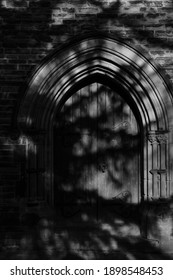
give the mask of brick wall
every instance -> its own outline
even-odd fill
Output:
[[[99,1],[93,0],[85,1],[73,0],[65,1],[59,0],[55,1],[51,0],[1,0],[0,3],[0,101],[0,136],[2,147],[0,151],[0,169],[3,175],[0,176],[0,193],[8,197],[14,194],[15,190],[11,191],[20,172],[18,171],[15,178],[16,166],[14,153],[15,147],[3,137],[9,134],[14,108],[24,81],[38,63],[50,52],[68,40],[90,31],[102,32],[122,38],[133,46],[141,47],[154,59],[157,64],[164,68],[171,82],[172,81],[173,63],[172,51],[173,33],[173,5],[172,1],[165,0],[161,1],[147,1],[119,0],[115,1],[109,0]],[[5,175],[7,165],[9,167],[8,174]]]
[[[142,48],[155,60],[156,64],[162,66],[171,83],[173,80],[172,76],[173,70],[173,2],[170,0],[141,1],[131,0],[66,0],[0,0],[0,203],[12,201],[16,204],[16,198],[18,195],[18,188],[22,175],[21,166],[19,162],[24,153],[24,149],[22,145],[11,138],[11,125],[16,104],[22,93],[21,90],[25,80],[32,71],[45,56],[68,40],[88,32],[103,32],[110,35],[121,38],[133,46]]]

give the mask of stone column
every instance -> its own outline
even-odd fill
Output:
[[[160,175],[160,196],[161,198],[165,198],[167,195],[166,177],[166,156],[167,144],[167,140],[168,138],[166,134],[160,134],[156,136],[159,144],[160,150],[160,170],[159,168],[158,172]]]
[[[166,183],[166,158],[167,140],[167,136],[166,132],[162,131],[152,131],[148,133],[148,139],[152,146],[152,155],[148,158],[152,158],[152,168],[153,169],[149,170],[152,175],[152,199],[155,198],[163,198],[167,196]]]
[[[44,132],[36,131],[32,132],[30,132],[30,136],[28,138],[28,146],[27,167],[27,174],[28,194],[28,201],[33,202],[38,204],[39,203],[43,200],[44,194],[44,189],[43,176],[45,171],[44,164],[45,164],[44,159],[43,143],[44,139]]]
[[[153,197],[158,198],[159,196],[157,184],[157,180],[158,172],[157,174],[158,168],[158,143],[157,138],[155,134],[149,134],[148,137],[149,142],[151,143],[152,149],[152,155],[148,158],[151,159],[152,159],[152,170],[151,168],[150,172],[152,175],[152,192],[150,191],[147,192]],[[151,198],[150,196],[149,198]]]

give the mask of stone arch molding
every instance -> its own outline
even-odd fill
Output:
[[[72,43],[54,52],[43,61],[37,68],[28,81],[26,89],[18,111],[17,122],[22,133],[26,135],[27,143],[27,152],[29,157],[30,150],[35,151],[35,156],[41,158],[42,166],[38,168],[44,170],[42,174],[44,178],[43,186],[47,201],[53,201],[53,191],[52,187],[53,183],[52,164],[52,151],[48,148],[52,142],[52,131],[54,120],[58,107],[67,94],[77,88],[81,88],[83,83],[89,83],[90,80],[99,80],[104,82],[121,88],[124,93],[124,98],[129,100],[133,106],[140,126],[142,146],[141,156],[142,164],[141,180],[142,194],[144,199],[163,197],[171,195],[171,159],[170,148],[172,144],[172,138],[171,129],[173,125],[172,94],[163,76],[149,58],[140,51],[119,40],[102,36],[88,36]],[[29,188],[29,192],[33,198],[35,191]]]

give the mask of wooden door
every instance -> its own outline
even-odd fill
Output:
[[[57,116],[54,133],[54,185],[55,207],[57,211],[57,223],[60,227],[75,228],[98,227],[98,225],[105,223],[113,222],[115,217],[123,219],[130,219],[129,214],[130,205],[136,206],[140,199],[140,168],[139,145],[139,135],[137,122],[132,111],[127,103],[113,90],[99,83],[92,83],[77,92],[67,100]]]

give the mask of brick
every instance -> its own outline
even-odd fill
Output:
[[[36,8],[34,9],[38,8],[37,9],[44,7],[42,8],[50,8],[51,6],[51,1],[29,1],[29,7],[32,8]]]
[[[154,51],[150,51],[150,54],[156,56],[154,55],[163,56],[164,55],[164,51],[160,50],[152,50]]]
[[[173,58],[169,57],[165,57],[163,58],[156,58],[156,62],[161,65],[161,66],[167,68],[171,68],[169,67],[173,68]]]
[[[23,0],[19,1],[15,0],[10,0],[6,1],[6,7],[9,8],[26,8],[27,6],[27,0]]]
[[[84,14],[88,15],[92,14],[96,14],[102,11],[101,10],[99,7],[91,7],[93,6],[89,7],[85,7],[81,6],[83,7],[77,9],[76,12],[76,14]],[[110,12],[113,13],[113,11]]]
[[[145,6],[150,7],[162,7],[163,5],[163,1],[149,1],[145,0],[147,1],[143,1]]]
[[[173,14],[173,7],[168,7],[170,8],[166,7],[161,7],[163,8],[159,8],[158,11],[158,12],[163,13],[169,13],[170,16],[170,13]]]
[[[68,13],[73,13],[77,10],[73,7],[69,7],[71,8],[65,7],[61,9],[63,10],[61,11]]]
[[[173,5],[172,0],[168,1],[170,0],[166,0],[164,1],[163,2],[163,6],[166,7],[172,7]]]
[[[155,31],[154,36],[159,38],[160,37],[164,38],[168,36],[167,35],[166,31],[162,30],[157,30],[159,31]]]
[[[8,62],[6,58],[0,58],[0,64],[6,64]]]
[[[0,65],[0,69],[7,70],[17,70],[17,65],[9,64],[3,64],[5,65]]]

